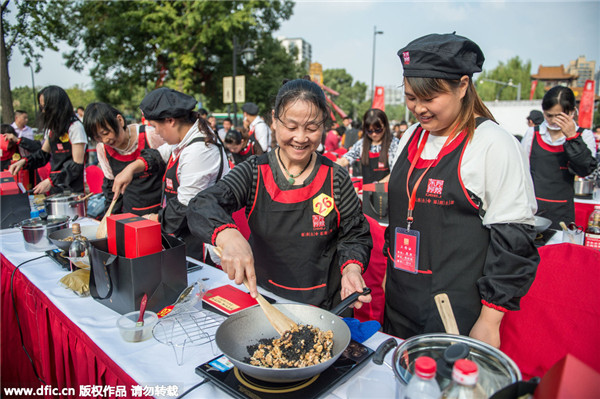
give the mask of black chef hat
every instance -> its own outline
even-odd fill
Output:
[[[397,53],[403,65],[405,77],[443,78],[444,79],[459,79],[465,75],[471,77],[474,73],[482,71],[482,67],[485,57],[477,44],[467,38],[453,34],[430,34],[417,39],[411,42]]]
[[[167,118],[177,118],[187,115],[189,111],[193,110],[197,102],[193,97],[169,88],[162,87],[152,91],[145,96],[139,107],[143,113],[145,118],[149,120],[159,120]]]
[[[532,121],[535,125],[540,125],[544,121],[544,117],[542,112],[537,110],[532,110],[527,118],[527,119]]]
[[[259,111],[259,110],[258,106],[254,103],[250,102],[246,103],[242,106],[242,111],[243,111],[250,115],[257,115]]]

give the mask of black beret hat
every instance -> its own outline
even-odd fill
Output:
[[[257,105],[251,102],[247,102],[249,103],[245,103],[242,107],[242,111],[243,111],[250,115],[257,115],[259,111],[259,109]]]
[[[175,118],[185,116],[189,111],[193,110],[197,102],[193,97],[169,88],[162,87],[152,91],[145,96],[140,105],[140,108],[143,113],[145,118],[149,120],[159,120],[167,118]]]
[[[532,110],[527,118],[527,119],[531,120],[534,124],[539,125],[544,121],[544,117],[542,112],[537,110]]]
[[[411,42],[397,53],[403,65],[405,77],[443,78],[444,79],[459,79],[465,75],[471,77],[474,73],[482,71],[482,67],[485,57],[477,44],[467,38],[458,35],[454,34],[430,34],[417,39]]]

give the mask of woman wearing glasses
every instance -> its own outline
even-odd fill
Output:
[[[189,203],[187,212],[188,224],[193,234],[222,248],[221,265],[230,278],[240,284],[247,277],[251,294],[256,297],[256,283],[281,297],[330,309],[351,293],[362,290],[365,285],[362,275],[369,261],[372,244],[369,228],[347,172],[342,168],[316,152],[330,113],[323,90],[315,83],[305,78],[285,82],[277,94],[273,115],[278,147],[262,155],[252,157],[233,168],[231,172],[213,186],[201,192]],[[231,214],[244,207],[251,234],[249,243],[237,229]],[[359,301],[367,302],[371,300],[370,296],[360,296]]]
[[[388,119],[384,111],[377,109],[369,109],[365,114],[363,118],[363,137],[354,144],[346,154],[336,162],[345,167],[356,161],[360,161],[362,168],[363,184],[387,181],[399,143],[399,139],[392,134],[390,130]]]

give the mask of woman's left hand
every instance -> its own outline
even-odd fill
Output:
[[[52,185],[50,180],[51,179],[47,178],[35,186],[33,190],[33,194],[42,194],[47,192],[51,189]]]
[[[341,287],[341,300],[356,292],[362,292],[364,287],[366,286],[361,274],[361,268],[358,264],[352,263],[344,267],[342,274]],[[351,306],[358,310],[361,306],[362,308],[362,303],[370,303],[373,297],[370,294],[365,296],[359,296],[358,300]]]
[[[500,348],[501,343],[499,330],[501,321],[504,315],[503,312],[484,306],[483,306],[479,317],[470,331],[469,336],[489,344],[496,348]]]
[[[555,122],[561,129],[562,134],[566,136],[566,138],[570,138],[576,135],[576,131],[575,127],[574,116],[562,112],[555,117]]]

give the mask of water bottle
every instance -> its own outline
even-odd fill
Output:
[[[477,384],[478,376],[478,367],[476,363],[467,359],[460,359],[455,362],[452,374],[453,381],[447,388],[443,390],[441,398],[444,399],[486,399],[487,397],[481,386]]]
[[[435,360],[427,356],[421,356],[415,360],[415,373],[410,380],[404,395],[404,399],[437,399],[440,397],[441,393],[439,386],[435,378],[437,365]]]

